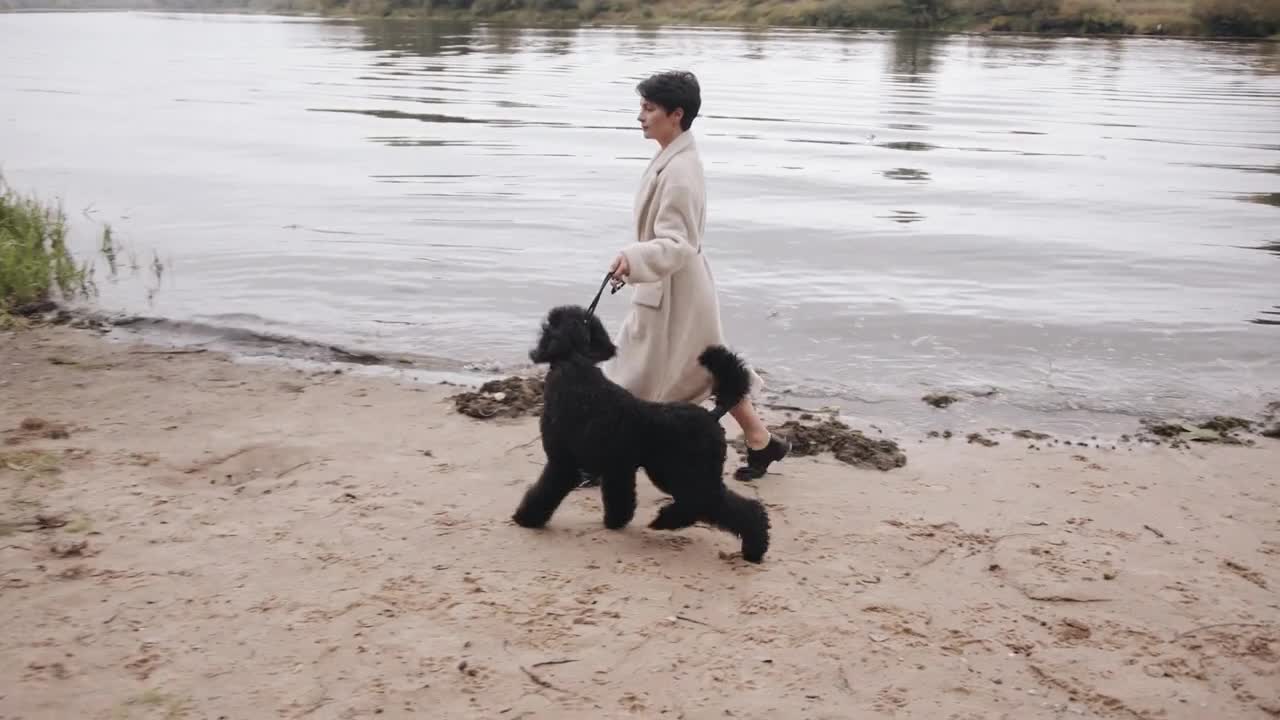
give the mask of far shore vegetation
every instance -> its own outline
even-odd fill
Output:
[[[143,9],[301,13],[341,17],[389,17],[476,20],[533,25],[619,24],[626,25],[670,25],[689,24],[725,26],[906,29],[1087,35],[1091,34],[1255,38],[1274,38],[1280,31],[1280,0],[0,0],[0,9]]]

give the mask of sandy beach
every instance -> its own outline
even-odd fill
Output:
[[[242,362],[210,352],[175,353],[65,327],[0,334],[0,590],[5,632],[0,642],[0,716],[3,720],[341,718],[911,718],[942,720],[1057,718],[1280,718],[1280,441],[1258,437],[1254,446],[1071,448],[1002,436],[993,448],[965,441],[965,427],[952,439],[899,436],[908,464],[886,472],[853,468],[827,454],[790,459],[753,487],[773,513],[774,546],[761,567],[740,561],[733,538],[704,528],[664,534],[643,527],[662,498],[642,477],[638,520],[621,533],[602,528],[598,491],[576,491],[544,532],[520,529],[508,517],[543,461],[535,418],[475,420],[455,412],[451,387],[341,372]]]

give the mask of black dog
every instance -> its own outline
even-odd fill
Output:
[[[716,405],[712,412],[691,403],[657,403],[640,400],[606,377],[596,365],[613,357],[617,352],[599,318],[578,306],[553,308],[543,324],[541,338],[529,357],[535,364],[549,363],[541,425],[542,443],[548,460],[538,481],[528,489],[512,519],[524,528],[544,527],[565,497],[580,483],[580,471],[601,476],[605,527],[620,530],[632,520],[636,509],[635,473],[642,467],[658,489],[672,496],[673,501],[663,506],[648,527],[663,530],[681,529],[702,521],[741,537],[743,559],[760,563],[769,546],[769,519],[762,502],[736,494],[723,483],[722,474],[727,452],[724,430],[718,421],[749,392],[749,372],[737,356],[722,346],[707,347],[698,360],[713,376]]]

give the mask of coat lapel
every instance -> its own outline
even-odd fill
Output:
[[[662,172],[673,159],[681,153],[696,148],[692,132],[685,131],[652,159],[643,176],[634,203],[634,214],[636,225],[637,240],[643,241],[647,223],[647,207],[653,199],[658,178]]]
[[[685,131],[669,145],[658,153],[650,163],[649,172],[656,176],[666,167],[675,156],[694,147],[694,139],[691,131]]]

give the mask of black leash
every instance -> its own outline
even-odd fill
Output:
[[[605,289],[613,278],[612,271],[606,273],[605,277],[597,293],[587,309],[587,314],[590,315],[594,314],[596,309]],[[612,295],[617,293],[626,283],[622,281],[617,281],[613,286],[610,293]]]

